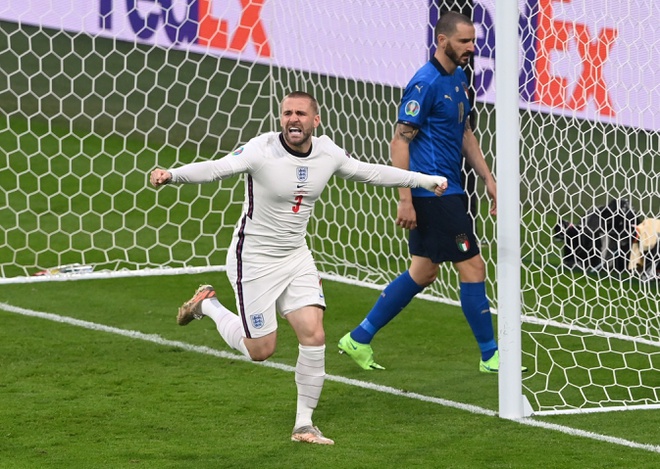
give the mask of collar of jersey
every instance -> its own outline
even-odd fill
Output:
[[[309,156],[310,155],[312,151],[311,145],[309,151],[304,153],[298,152],[292,149],[287,145],[282,132],[280,132],[279,137],[279,139],[282,145],[287,152],[296,157],[300,157],[300,158]]]
[[[447,72],[436,58],[434,55],[430,60],[433,66],[437,69],[440,74],[445,75],[449,75],[449,73]]]

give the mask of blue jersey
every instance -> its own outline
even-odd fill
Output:
[[[432,59],[419,69],[408,84],[404,92],[399,110],[397,122],[410,126],[420,131],[410,143],[410,170],[427,174],[445,176],[449,182],[445,195],[464,193],[461,177],[463,137],[467,118],[471,109],[466,75],[461,67],[457,68],[453,74],[448,74],[436,59]],[[432,196],[435,194],[420,188],[411,190],[413,196]]]

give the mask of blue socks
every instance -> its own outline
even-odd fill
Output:
[[[424,289],[413,281],[408,271],[405,271],[384,289],[376,303],[361,324],[352,331],[350,335],[354,341],[364,344],[369,344],[377,332],[391,321],[398,313],[402,311],[415,296]]]
[[[376,303],[361,324],[350,333],[351,338],[359,343],[369,344],[377,332],[386,325],[407,306],[414,297],[424,289],[413,281],[408,271],[405,271],[385,288]],[[492,357],[497,349],[489,303],[486,295],[485,282],[477,283],[460,283],[460,300],[463,312],[478,344],[481,352],[482,360],[486,361]]]
[[[460,298],[462,309],[480,348],[483,361],[486,361],[492,357],[497,349],[497,345],[494,336],[494,331],[489,304],[486,294],[484,281],[477,283],[460,283]]]

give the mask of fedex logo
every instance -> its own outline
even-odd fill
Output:
[[[122,14],[126,16],[133,32],[139,39],[151,40],[159,29],[163,28],[167,38],[173,45],[188,43],[236,52],[244,51],[250,41],[254,45],[257,55],[261,57],[271,57],[271,49],[266,31],[260,16],[265,0],[233,0],[240,3],[240,19],[235,29],[229,31],[229,22],[225,19],[213,16],[213,4],[220,0],[98,0],[99,27],[103,30],[112,30],[114,16]]]
[[[522,50],[521,70],[519,76],[520,96],[523,100],[552,107],[581,111],[591,104],[598,115],[611,117],[615,115],[603,70],[618,35],[617,29],[604,27],[596,31],[578,20],[566,21],[555,18],[555,4],[571,4],[575,0],[524,0],[519,21],[519,32],[521,36]],[[475,72],[474,80],[477,96],[486,95],[494,80],[495,36],[495,23],[490,11],[485,5],[486,1],[474,3],[473,17],[475,24],[485,33],[476,39],[475,58],[485,58],[491,66]],[[557,64],[553,59],[570,51],[577,52],[580,61],[571,63],[571,81],[553,71]],[[589,0],[584,0],[584,5],[589,5]]]

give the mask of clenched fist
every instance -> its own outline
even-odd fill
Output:
[[[158,187],[162,185],[166,184],[171,180],[172,176],[170,172],[166,170],[160,169],[156,169],[151,172],[150,178],[150,182],[154,187]]]

